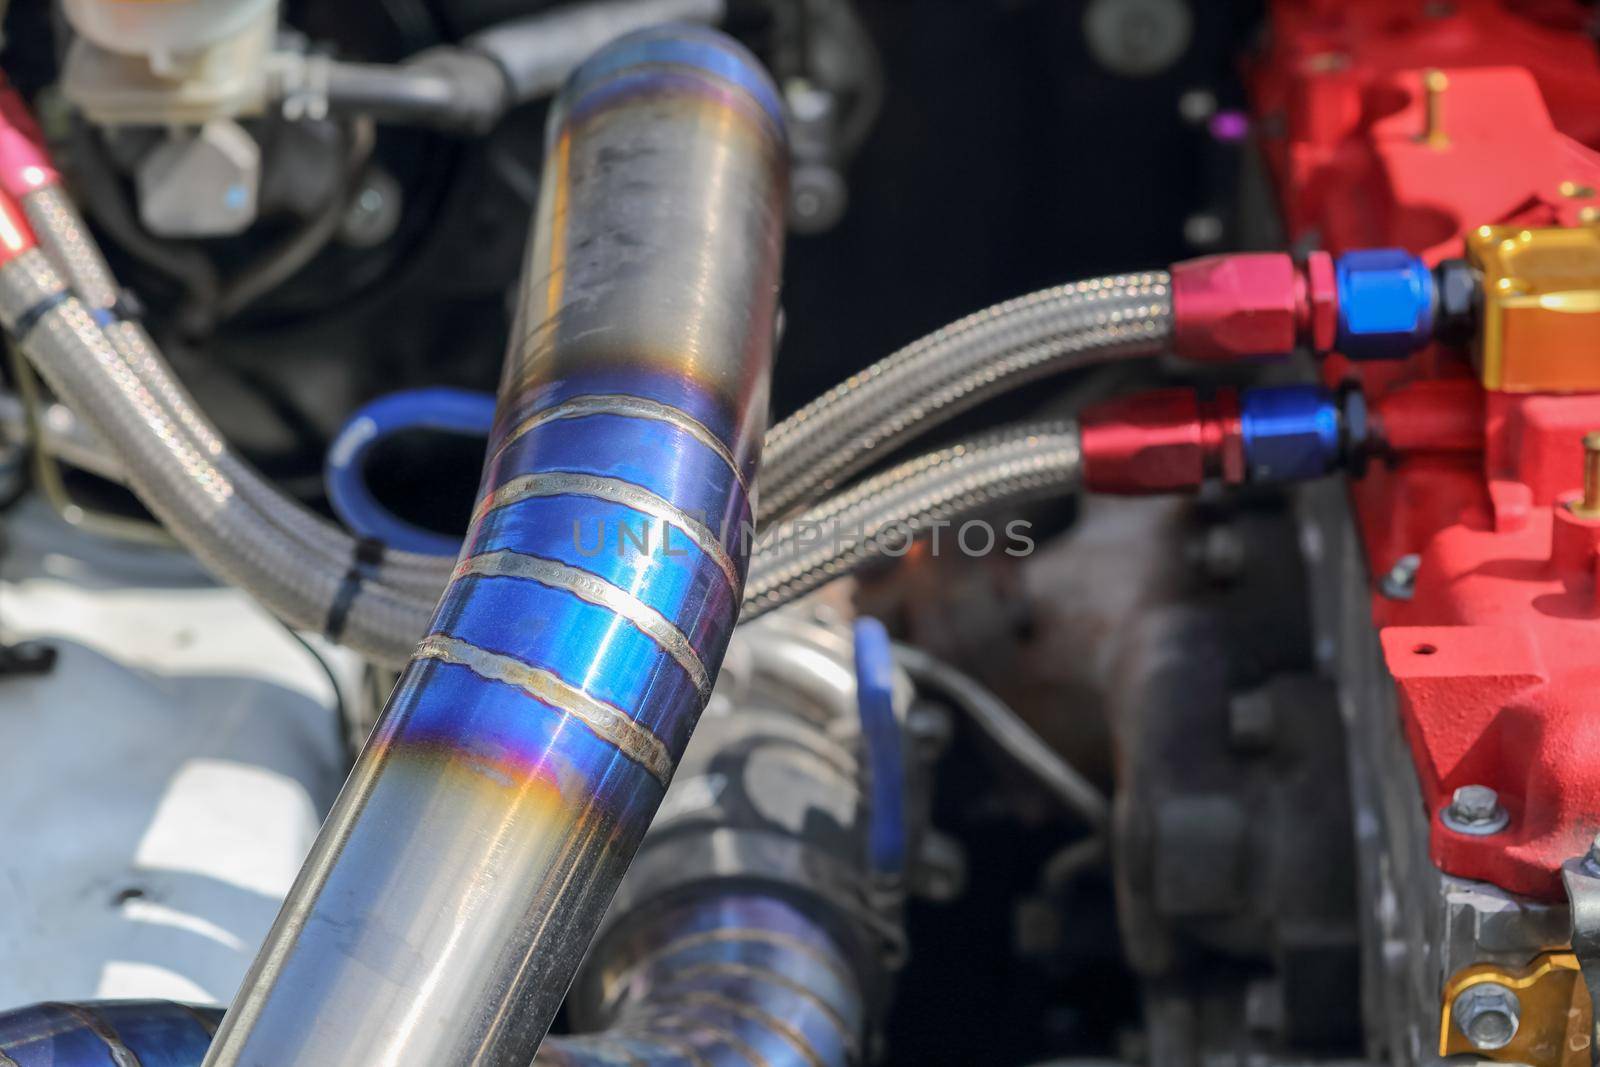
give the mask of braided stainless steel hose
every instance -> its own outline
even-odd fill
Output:
[[[206,457],[234,487],[243,504],[259,512],[262,524],[299,541],[310,557],[327,560],[327,565],[346,570],[356,551],[355,539],[278,490],[238,456],[200,408],[143,326],[133,321],[114,319],[102,326],[111,344],[198,452]],[[50,183],[29,192],[19,201],[45,252],[83,303],[96,312],[110,312],[119,302],[119,289],[108,263],[74,204],[59,185]],[[451,560],[396,551],[386,553],[373,568],[372,581],[416,594],[418,619],[426,617],[449,578]],[[387,658],[401,663],[410,649],[396,647]]]
[[[0,267],[0,320],[54,391],[118,448],[131,484],[144,503],[216,576],[248,590],[291,627],[323,632],[335,618],[347,644],[384,663],[402,661],[425,625],[430,606],[423,597],[365,580],[351,580],[352,566],[308,554],[304,545],[261,521],[259,511],[241,498],[236,483],[180,429],[164,406],[114,348],[88,308],[65,292],[64,284],[42,252],[36,249],[18,255]]]
[[[1082,281],[1029,294],[972,314],[907,346],[843,382],[774,427],[765,440],[758,521],[766,522],[814,502],[880,455],[983,400],[1038,378],[1104,362],[1149,356],[1165,349],[1174,329],[1169,275],[1162,270]]]
[[[914,539],[944,524],[975,517],[985,511],[1076,489],[1081,469],[1077,428],[1067,421],[1016,426],[945,448],[895,466],[760,535],[751,564],[741,621],[747,622],[800,597],[875,560],[903,554]],[[998,542],[991,529],[985,538]]]
[[[971,315],[906,347],[837,386],[768,434],[760,513],[763,522],[813,502],[883,453],[988,397],[1044,375],[1113,360],[1146,356],[1164,348],[1173,327],[1168,275],[1163,271],[1090,280],[1030,294]],[[286,497],[237,456],[200,410],[141,325],[100,317],[105,337],[136,379],[101,396],[132,398],[135,383],[143,392],[119,425],[129,433],[146,434],[159,426],[159,463],[179,448],[190,471],[201,464],[232,493],[228,512],[255,543],[275,534],[319,588],[340,590],[357,564],[360,548],[355,539]],[[401,663],[421,633],[449,574],[450,560],[399,552],[386,552],[362,564],[360,587],[298,604],[282,614],[295,625],[326,632],[330,613],[339,621],[337,636],[384,663]],[[42,243],[86,303],[100,313],[115,306],[118,287],[71,199],[54,184],[35,189],[21,202]],[[764,592],[759,578],[813,559],[817,551],[783,536],[756,548],[755,613],[826,581],[829,570],[839,574],[886,552],[885,545],[858,559],[865,546],[823,564],[799,582],[785,577],[775,593]],[[87,361],[58,366],[52,377],[73,373],[69,367],[104,376],[105,364]],[[896,469],[902,478],[948,454],[948,450]],[[64,396],[100,388],[92,383],[57,383]],[[866,499],[854,492],[820,510],[827,512]],[[213,537],[196,554],[209,558],[219,546]],[[118,448],[140,456],[145,446],[118,441]],[[886,488],[889,477],[868,484]]]
[[[82,301],[93,309],[110,308],[119,300],[119,288],[111,269],[89,231],[71,198],[56,180],[40,185],[20,198],[19,203],[42,246]]]

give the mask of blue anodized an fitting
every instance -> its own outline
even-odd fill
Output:
[[[1249,481],[1260,483],[1296,481],[1320,477],[1337,467],[1341,452],[1340,414],[1337,398],[1325,388],[1307,385],[1247,389],[1241,400],[1241,430]]]
[[[1354,360],[1402,359],[1423,348],[1432,338],[1435,308],[1435,290],[1433,274],[1421,259],[1402,249],[1370,249],[1347,252],[1336,262],[1336,280],[1338,297],[1337,351]]]

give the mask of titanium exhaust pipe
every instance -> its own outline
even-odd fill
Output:
[[[778,95],[755,59],[715,31],[667,27],[630,36],[605,48],[575,72],[551,113],[543,186],[478,507],[453,579],[204,1062],[211,1067],[362,1067],[421,1064],[526,1066],[544,1035],[659,802],[709,693],[740,606],[757,458],[765,424],[782,245],[786,153]]]

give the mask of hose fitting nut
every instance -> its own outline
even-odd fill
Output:
[[[19,200],[38,189],[59,184],[60,179],[44,147],[44,137],[21,95],[9,84],[0,79],[0,188],[13,198]]]
[[[1165,493],[1197,488],[1209,477],[1236,485],[1245,479],[1245,463],[1238,392],[1232,389],[1219,390],[1210,400],[1202,400],[1194,390],[1181,388],[1148,392],[1103,402],[1083,413],[1079,422],[1085,486],[1095,492],[1136,495]]]
[[[1459,346],[1467,344],[1476,333],[1481,319],[1483,281],[1481,272],[1462,258],[1442,261],[1435,269],[1434,276],[1437,301],[1434,332],[1439,342]]]
[[[1401,249],[1370,249],[1349,252],[1340,257],[1336,266],[1338,317],[1337,350],[1352,360],[1403,359],[1432,341],[1436,301],[1433,274],[1421,259]]]
[[[1305,281],[1291,257],[1283,253],[1247,253],[1204,257],[1175,264],[1171,269],[1175,325],[1173,347],[1177,355],[1196,360],[1224,362],[1289,354],[1296,347],[1302,321],[1308,319]]]
[[[38,247],[38,242],[23,208],[12,195],[0,188],[0,266],[10,263],[23,253]]]
[[[1318,386],[1296,385],[1247,390],[1241,405],[1242,434],[1249,478],[1252,482],[1279,483],[1321,477],[1339,466],[1342,449],[1340,400],[1330,391]]]

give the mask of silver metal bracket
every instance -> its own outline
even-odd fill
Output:
[[[1600,842],[1586,855],[1567,860],[1562,866],[1562,881],[1569,900],[1571,920],[1571,946],[1590,996],[1591,1012],[1590,1039],[1590,1064],[1600,1064],[1600,992],[1600,863],[1596,857]]]

